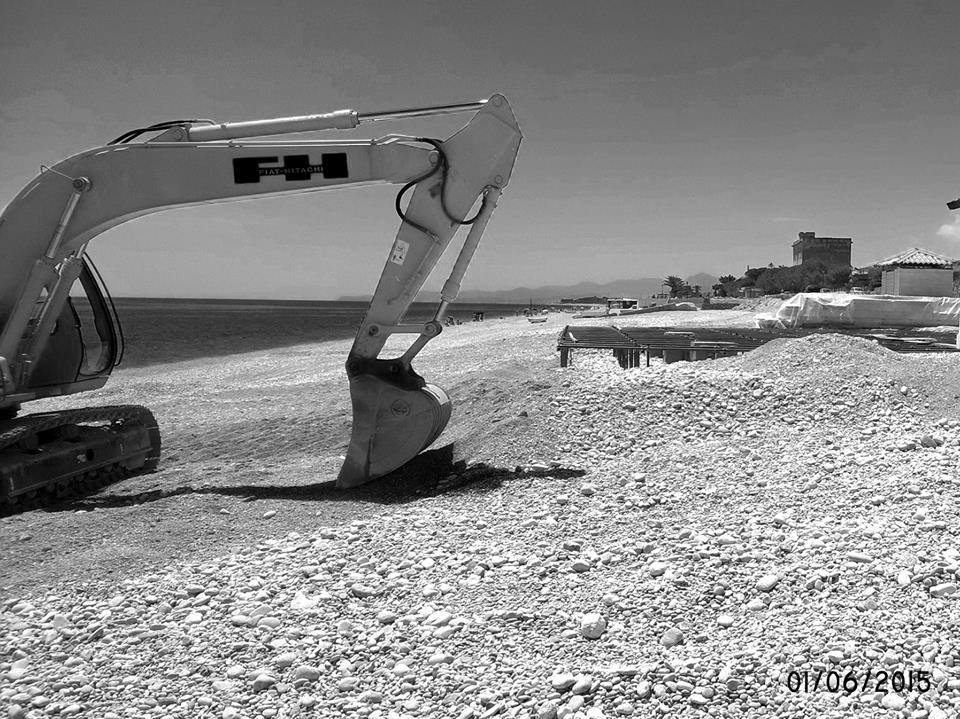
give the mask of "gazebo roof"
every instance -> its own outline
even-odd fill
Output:
[[[887,268],[900,266],[923,267],[951,268],[954,262],[952,258],[925,250],[921,248],[913,247],[883,259],[874,264]]]

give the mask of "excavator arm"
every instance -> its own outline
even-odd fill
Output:
[[[428,341],[440,333],[442,316],[459,291],[460,283],[501,192],[508,183],[522,135],[506,98],[495,94],[486,101],[461,105],[364,114],[349,110],[323,115],[221,124],[204,121],[173,122],[134,131],[110,145],[80,153],[42,171],[0,214],[0,411],[40,397],[91,389],[90,382],[63,383],[54,390],[38,390],[30,383],[76,280],[84,271],[86,246],[98,234],[134,218],[170,208],[379,183],[404,185],[395,203],[402,222],[346,363],[354,414],[350,448],[337,484],[355,486],[396,469],[429,445],[442,431],[450,415],[449,400],[441,389],[429,385],[412,370],[411,360]],[[475,110],[466,126],[444,141],[395,135],[373,140],[331,142],[248,139],[316,130],[353,128],[362,122]],[[404,325],[403,316],[461,225],[471,226],[432,321],[419,325]],[[389,337],[399,332],[413,335],[409,348],[399,357],[383,360],[379,355]],[[142,132],[160,133],[148,142],[128,142]],[[401,196],[412,190],[408,205],[401,207]],[[473,218],[466,216],[481,201]]]

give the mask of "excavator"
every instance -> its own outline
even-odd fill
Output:
[[[24,403],[102,388],[122,357],[123,334],[112,299],[86,250],[91,240],[112,227],[141,216],[178,207],[384,183],[400,185],[394,205],[401,223],[346,362],[353,416],[348,451],[335,483],[342,488],[356,487],[397,470],[434,442],[447,426],[452,401],[442,389],[425,381],[411,366],[416,355],[442,331],[442,322],[512,172],[522,136],[515,116],[504,95],[495,94],[483,101],[363,113],[351,109],[305,116],[223,123],[206,120],[171,120],[128,131],[109,144],[77,154],[41,171],[0,213],[0,513],[20,511],[157,468],[161,449],[159,425],[149,409],[135,405],[89,407],[21,415]],[[375,139],[330,141],[275,138],[284,135],[353,128],[366,123],[457,113],[473,112],[467,124],[445,140],[393,134]],[[460,227],[469,226],[432,320],[410,324],[404,315]],[[410,346],[397,357],[380,357],[388,338],[399,333],[411,336]]]

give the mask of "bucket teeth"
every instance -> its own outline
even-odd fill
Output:
[[[355,487],[387,474],[403,465],[429,446],[444,430],[452,413],[450,399],[440,387],[427,384],[417,389],[403,388],[388,380],[368,374],[359,374],[350,378],[350,386],[353,414],[353,423],[350,443],[346,457],[336,482],[337,486],[343,488]]]

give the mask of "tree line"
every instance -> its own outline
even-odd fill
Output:
[[[720,297],[736,297],[740,295],[743,288],[756,287],[766,294],[813,292],[823,289],[838,290],[849,290],[853,285],[869,290],[881,285],[881,270],[878,266],[869,268],[866,274],[851,278],[852,269],[848,266],[830,266],[818,261],[814,261],[793,266],[765,267],[749,268],[742,277],[737,278],[733,275],[726,275],[719,277],[717,283],[712,286],[714,294]]]

